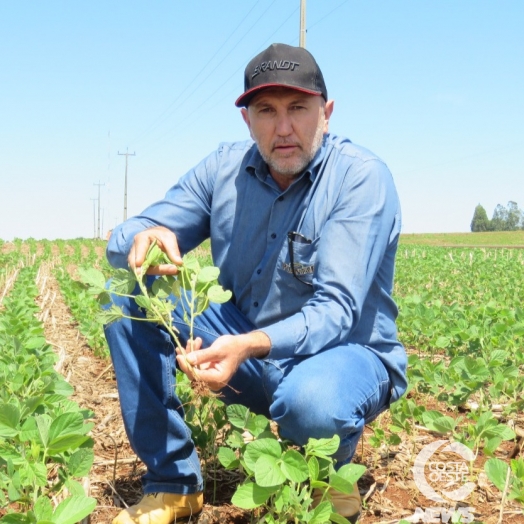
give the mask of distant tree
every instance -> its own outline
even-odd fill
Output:
[[[523,221],[523,212],[519,208],[516,202],[512,201],[509,201],[507,207],[507,213],[506,226],[508,231],[514,231],[520,229]]]
[[[486,211],[482,205],[478,204],[475,209],[472,221],[470,227],[472,232],[476,232],[489,231],[491,225],[487,215]]]
[[[506,208],[502,205],[498,204],[495,209],[491,221],[492,231],[507,231],[507,218],[508,212]]]
[[[495,208],[491,222],[491,229],[494,231],[513,231],[524,228],[524,212],[518,207],[517,203],[513,201],[509,201],[507,207],[499,204]]]

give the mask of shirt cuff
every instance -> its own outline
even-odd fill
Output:
[[[266,334],[269,338],[271,342],[271,348],[269,354],[264,358],[276,360],[294,357],[303,340],[305,339],[306,329],[303,315],[299,313],[289,318],[257,330]]]

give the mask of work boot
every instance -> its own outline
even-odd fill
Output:
[[[353,524],[357,523],[361,512],[361,499],[357,484],[355,482],[352,492],[348,494],[342,493],[333,489],[329,489],[324,499],[325,500],[330,500],[333,506],[335,513],[344,517]],[[323,498],[323,492],[319,489],[314,489],[312,495],[313,500],[312,507],[318,506]]]
[[[111,522],[114,524],[169,524],[197,514],[202,510],[203,504],[203,492],[183,495],[185,494],[162,493],[146,494],[139,503],[124,510]]]

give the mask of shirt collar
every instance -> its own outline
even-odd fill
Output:
[[[248,154],[246,165],[246,171],[256,176],[262,181],[265,181],[270,174],[267,165],[261,156],[259,150],[254,142],[253,146]],[[321,164],[326,154],[326,146],[328,134],[325,133],[321,146],[310,163],[309,164],[299,178],[309,176],[311,182],[314,182],[319,173]]]

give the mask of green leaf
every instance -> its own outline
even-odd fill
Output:
[[[337,475],[345,479],[345,480],[353,485],[359,480],[366,471],[366,467],[362,465],[350,463],[344,465],[337,471]]]
[[[183,256],[183,269],[184,271],[197,273],[200,271],[200,264],[198,260],[194,254],[193,253],[189,253]]]
[[[250,416],[245,425],[245,429],[249,431],[253,436],[257,437],[265,431],[269,429],[269,420],[265,416],[261,415],[257,415],[253,416]]]
[[[222,466],[228,469],[236,469],[240,463],[240,462],[234,451],[230,448],[226,447],[220,447],[218,451],[218,458]]]
[[[36,422],[35,418],[28,418],[22,426],[19,434],[19,438],[21,442],[37,442],[40,440],[39,433]]]
[[[145,309],[149,309],[151,306],[151,300],[150,298],[143,295],[138,295],[134,297],[134,299],[137,305],[141,308]]]
[[[18,434],[19,430],[18,425],[20,421],[20,412],[17,406],[13,404],[4,404],[0,406],[0,437],[14,437]]]
[[[113,304],[109,307],[111,308],[101,310],[97,315],[97,319],[100,323],[104,325],[108,325],[123,318],[124,316],[123,310],[119,307]]]
[[[208,289],[207,294],[209,301],[214,303],[221,304],[226,302],[230,300],[232,296],[232,292],[228,290],[224,290],[221,285],[213,285]]]
[[[430,430],[445,434],[453,431],[456,425],[456,421],[450,417],[444,416],[440,412],[433,410],[423,412],[422,417],[425,424]]]
[[[314,509],[312,517],[308,524],[324,524],[329,522],[332,511],[332,506],[329,501],[325,501],[321,503]]]
[[[32,522],[28,515],[23,514],[19,513],[9,513],[2,517],[0,521],[3,524],[32,524]]]
[[[91,439],[86,436],[79,434],[73,434],[71,435],[64,435],[55,439],[51,440],[47,449],[50,455],[55,455],[71,449],[77,449],[85,443]]]
[[[320,469],[318,460],[315,456],[311,456],[308,460],[307,464],[308,466],[309,473],[309,477],[312,481],[316,481],[319,477],[319,473]]]
[[[231,404],[226,409],[227,416],[229,421],[233,426],[243,430],[246,429],[246,424],[249,417],[249,410],[247,407],[237,404]]]
[[[94,459],[94,453],[92,449],[85,448],[81,448],[74,452],[68,460],[67,465],[69,472],[72,476],[79,477],[83,477],[88,475],[91,469]]]
[[[46,341],[44,337],[32,337],[25,341],[24,344],[25,348],[29,350],[39,349],[46,345]]]
[[[131,271],[121,268],[115,271],[113,278],[109,281],[109,290],[117,294],[123,294],[128,295],[132,293],[136,286],[137,280],[135,274]]]
[[[52,384],[52,391],[57,394],[63,397],[69,397],[74,393],[74,389],[66,380],[59,376],[56,376]],[[50,401],[49,397],[47,397],[47,400]],[[53,402],[57,402],[54,399]],[[64,399],[59,399],[62,400]]]
[[[265,488],[251,482],[248,482],[238,487],[231,500],[234,505],[242,509],[251,510],[263,505],[275,491],[275,489]]]
[[[220,273],[220,269],[216,267],[212,266],[207,266],[202,268],[197,277],[197,281],[201,283],[207,283],[211,282],[216,281]]]
[[[76,495],[84,497],[86,496],[85,490],[82,484],[79,482],[70,478],[68,478],[65,483],[65,486],[71,495],[74,496]]]
[[[93,292],[97,294],[105,291],[106,279],[102,272],[94,268],[78,268],[78,273],[82,282],[91,288],[93,288]]]
[[[443,348],[447,348],[450,345],[451,341],[449,337],[441,336],[436,340],[435,345],[435,347],[443,349]]]
[[[340,443],[340,437],[337,435],[332,436],[334,437],[321,439],[310,438],[306,446],[306,455],[313,455],[322,458],[327,458],[332,455],[338,450]]]
[[[280,465],[282,471],[288,480],[298,483],[305,481],[309,476],[308,464],[302,454],[295,450],[289,448],[282,456],[282,461]]]
[[[20,479],[23,485],[30,486],[36,485],[41,487],[46,486],[47,482],[47,469],[45,464],[39,463],[26,463],[19,469]]]
[[[282,453],[280,444],[277,440],[271,439],[259,439],[261,440],[256,440],[248,444],[244,453],[244,459],[248,467],[254,471],[256,463],[261,456],[266,455],[276,458],[280,458]]]
[[[49,521],[52,520],[53,508],[52,504],[50,500],[47,496],[40,496],[37,500],[33,507],[33,510],[38,521],[47,520]]]
[[[164,277],[156,279],[151,286],[151,290],[153,294],[159,298],[167,298],[171,294],[172,290],[172,284],[175,279],[168,280]]]
[[[485,464],[484,469],[490,481],[501,491],[503,491],[505,486],[509,465],[503,461],[499,459],[495,458],[489,458]]]
[[[232,448],[237,449],[243,446],[244,445],[244,441],[242,435],[239,431],[233,430],[227,438],[226,441],[227,445],[231,447]]]
[[[62,436],[78,433],[82,433],[84,423],[82,415],[79,411],[75,412],[68,412],[58,416],[51,424],[49,432],[49,438],[51,442],[56,439]]]
[[[329,476],[329,485],[334,489],[342,493],[348,494],[353,491],[353,483],[347,480],[342,476],[335,473]]]
[[[267,487],[278,486],[282,484],[287,480],[279,465],[278,459],[270,455],[262,455],[256,462],[254,469],[255,479],[257,484],[262,487]]]
[[[342,516],[338,514],[335,513],[331,513],[330,517],[330,521],[336,524],[351,524],[351,522]],[[402,521],[398,523],[401,524],[410,524],[405,521]]]
[[[56,509],[53,516],[53,521],[57,524],[74,524],[80,521],[89,515],[96,508],[96,499],[90,497],[72,496],[66,499],[59,504]]]
[[[486,435],[493,437],[497,437],[505,441],[509,440],[513,440],[516,436],[515,432],[507,426],[503,424],[499,424],[491,428],[486,431]]]

